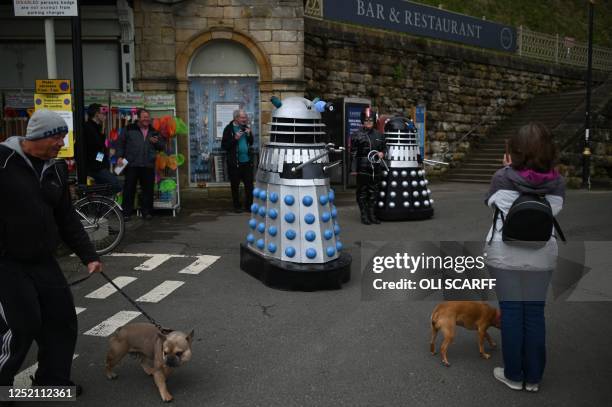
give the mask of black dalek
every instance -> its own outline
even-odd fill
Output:
[[[420,154],[417,138],[417,128],[412,120],[404,117],[393,117],[384,124],[384,132],[386,144],[386,149],[384,158],[385,168],[383,172],[383,179],[380,183],[376,208],[377,217],[385,221],[411,220],[426,219],[433,216],[433,201],[423,166],[423,159]]]

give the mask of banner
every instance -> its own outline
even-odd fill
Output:
[[[516,32],[515,28],[488,21],[419,4],[401,0],[325,0],[323,16],[327,19],[359,24],[376,28],[403,32],[415,35],[429,37],[436,39],[456,42],[479,47],[511,52],[515,52],[517,47]]]

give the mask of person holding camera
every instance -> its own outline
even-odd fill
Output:
[[[564,240],[564,235],[554,217],[562,210],[565,199],[565,181],[555,167],[558,161],[558,151],[551,131],[541,123],[530,123],[523,126],[508,140],[506,153],[503,160],[504,167],[494,174],[485,202],[494,212],[494,218],[486,239],[485,252],[487,267],[491,277],[496,278],[496,290],[501,312],[501,326],[502,348],[504,367],[496,367],[493,372],[495,378],[515,390],[538,391],[546,363],[545,304],[549,284],[557,264],[558,248],[557,239]]]
[[[239,190],[240,182],[244,183],[245,195],[244,208],[248,213],[253,200],[252,194],[253,188],[253,167],[252,156],[250,148],[253,144],[254,138],[251,129],[248,125],[249,117],[243,109],[234,110],[233,117],[233,121],[228,124],[224,130],[222,140],[222,147],[227,153],[227,162],[232,194],[234,211],[238,213],[242,212],[240,203]]]

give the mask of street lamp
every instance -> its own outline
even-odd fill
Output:
[[[590,165],[591,153],[590,146],[591,108],[591,87],[592,65],[592,53],[593,31],[593,21],[595,0],[589,0],[588,47],[587,74],[586,77],[586,104],[584,148],[582,155],[583,155],[582,188],[590,188]]]

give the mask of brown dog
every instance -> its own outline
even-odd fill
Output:
[[[483,302],[467,301],[449,301],[438,304],[434,309],[431,318],[431,334],[430,352],[435,356],[435,342],[438,331],[442,331],[444,338],[440,350],[442,358],[442,362],[446,367],[450,366],[447,356],[447,350],[455,335],[455,326],[458,325],[470,330],[478,330],[478,340],[480,356],[486,359],[490,359],[490,354],[484,352],[484,339],[486,339],[492,348],[496,347],[495,343],[486,331],[491,325],[500,328],[500,311]]]
[[[109,337],[109,348],[106,358],[106,375],[108,379],[116,379],[117,375],[112,370],[122,359],[128,353],[136,355],[140,360],[142,367],[147,374],[152,376],[164,402],[172,402],[173,396],[167,391],[166,380],[172,370],[186,362],[192,357],[191,347],[194,331],[188,335],[179,331],[172,331],[167,334],[161,333],[152,323],[132,323],[119,328]]]

